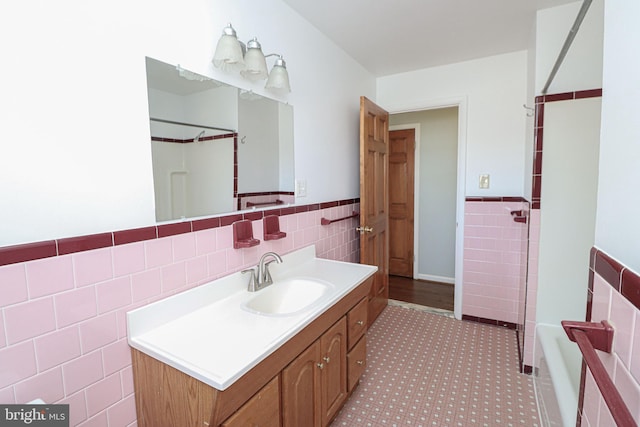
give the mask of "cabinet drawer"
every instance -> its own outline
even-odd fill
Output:
[[[282,425],[281,420],[279,398],[280,395],[279,374],[259,391],[237,411],[222,424],[222,427],[244,427],[249,426],[272,427],[278,427]]]
[[[358,304],[349,311],[347,315],[348,333],[348,348],[351,349],[365,333],[367,326],[368,303],[367,298],[363,298]]]
[[[347,355],[348,377],[348,391],[350,392],[357,383],[366,367],[366,336],[363,336],[354,347]]]

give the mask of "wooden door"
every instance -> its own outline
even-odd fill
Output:
[[[413,278],[414,238],[414,181],[415,159],[415,129],[389,131],[389,274],[406,277]]]
[[[389,138],[388,129],[389,113],[376,105],[365,97],[361,97],[360,110],[360,249],[361,264],[377,265],[378,269],[371,288],[368,320],[371,325],[386,306],[388,299],[388,265],[389,261],[388,252],[388,160]]]
[[[282,401],[283,427],[297,427],[302,426],[317,427],[321,426],[321,418],[320,369],[318,364],[321,357],[320,342],[316,341],[284,369],[282,373]]]
[[[326,426],[338,412],[346,398],[347,394],[347,368],[346,363],[347,335],[346,318],[344,316],[321,337],[320,342],[322,361],[320,362],[323,366],[321,374],[322,400],[322,425]]]

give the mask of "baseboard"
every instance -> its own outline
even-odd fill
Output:
[[[455,278],[451,277],[440,276],[424,274],[418,274],[417,279],[436,282],[454,285],[455,283]]]
[[[491,319],[468,315],[462,315],[462,320],[469,321],[497,326],[504,327],[513,330],[517,330],[518,325],[514,323]]]

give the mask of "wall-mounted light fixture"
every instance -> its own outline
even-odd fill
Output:
[[[245,45],[237,38],[236,32],[229,23],[223,30],[223,34],[217,44],[215,53],[212,62],[216,67],[226,71],[239,71],[242,76],[247,79],[253,81],[268,79],[265,87],[270,90],[281,91],[287,93],[291,91],[286,64],[281,55],[277,54],[269,54],[265,56],[262,51],[261,45],[255,37]],[[268,73],[266,62],[267,57],[278,56],[270,73]]]
[[[277,90],[285,92],[291,92],[288,74],[285,61],[279,54],[270,73],[265,87],[269,89]]]
[[[215,66],[226,71],[238,71],[244,68],[244,50],[240,42],[237,38],[236,32],[230,24],[223,29],[223,33],[217,44],[215,53],[212,61]]]

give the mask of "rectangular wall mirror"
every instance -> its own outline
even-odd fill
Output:
[[[262,208],[294,203],[293,107],[289,105],[214,80],[173,65],[147,57],[146,62],[156,213],[156,221],[163,221],[223,214],[245,209]]]

